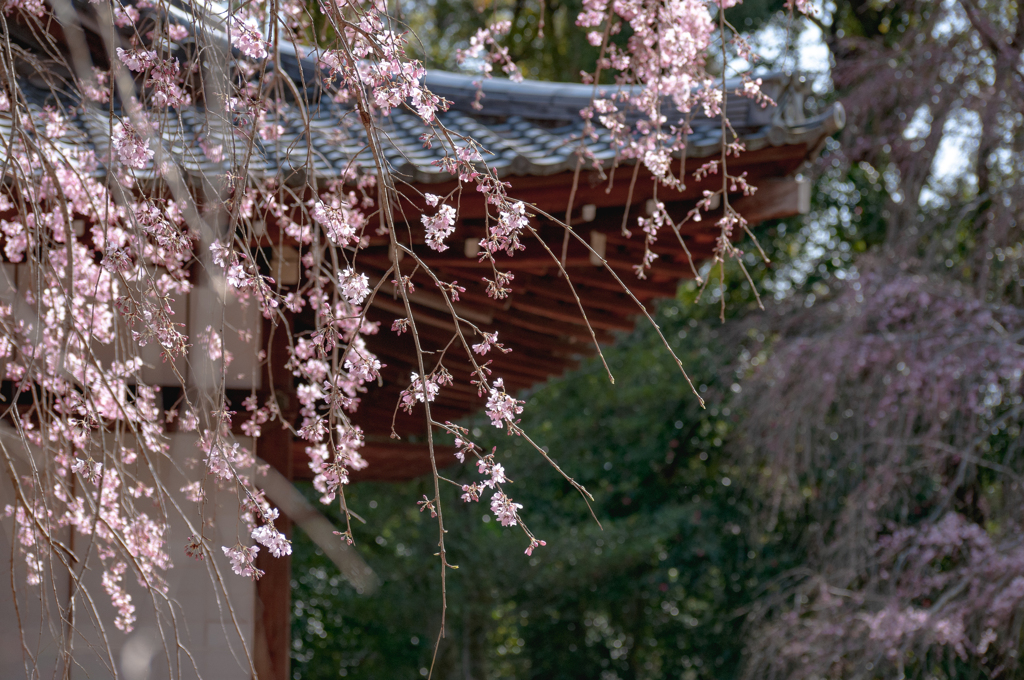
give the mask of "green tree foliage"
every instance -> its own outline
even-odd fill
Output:
[[[466,45],[476,31],[496,21],[506,20],[511,22],[511,30],[503,44],[509,47],[511,56],[521,67],[526,77],[554,81],[578,81],[581,70],[593,71],[599,51],[587,42],[584,32],[574,25],[582,6],[581,0],[551,0],[545,3],[499,0],[493,2],[474,0],[431,0],[410,4],[406,17],[410,28],[418,38],[413,51],[429,67],[456,70],[455,49]],[[543,35],[540,30],[543,16]]]
[[[643,329],[623,339],[607,356],[614,373],[629,378],[612,387],[600,363],[594,362],[530,396],[523,424],[550,448],[551,455],[594,494],[593,519],[583,499],[522,441],[507,438],[480,421],[485,439],[502,448],[515,496],[532,530],[549,544],[527,558],[522,534],[491,521],[486,504],[463,504],[450,492],[445,519],[451,538],[451,560],[461,568],[448,582],[448,636],[439,650],[439,677],[493,677],[592,678],[608,670],[623,678],[723,677],[735,674],[740,657],[741,610],[769,573],[786,563],[786,551],[775,543],[752,545],[744,534],[746,503],[719,451],[734,424],[722,398],[740,387],[722,372],[721,338],[712,323],[687,319],[679,302],[661,307],[658,321],[713,407],[701,412],[686,383],[678,380],[655,333]],[[298,539],[296,557],[296,668],[303,678],[334,676],[339,665],[354,677],[407,677],[428,666],[440,610],[440,585],[429,532],[419,533],[414,501],[427,490],[422,480],[401,485],[359,484],[350,489],[350,502],[364,509],[373,500],[366,527],[355,529],[361,549],[385,583],[371,599],[357,596]],[[474,477],[455,468],[447,473],[456,479]]]
[[[551,81],[578,82],[582,71],[593,73],[599,50],[587,42],[585,33],[574,24],[582,6],[581,0],[546,0],[542,2],[527,2],[521,0],[429,0],[403,6],[405,20],[417,38],[413,46],[415,56],[423,60],[428,67],[456,70],[455,49],[466,45],[476,31],[496,21],[506,20],[511,22],[511,30],[503,44],[509,47],[510,55],[521,67],[526,77]],[[748,0],[727,12],[727,19],[740,30],[755,31],[784,6],[784,0]],[[623,43],[630,35],[627,29],[613,38],[613,42]],[[611,74],[605,74],[605,82],[613,82]]]

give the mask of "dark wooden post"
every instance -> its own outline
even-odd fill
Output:
[[[266,573],[256,583],[257,602],[254,658],[258,680],[290,680],[291,620],[291,557],[275,558],[264,548],[257,557],[256,566]],[[284,419],[291,423],[297,414],[297,403],[293,387],[293,376],[284,367],[287,360],[287,334],[279,327],[272,338],[268,368],[264,373],[263,398],[269,395],[268,373],[273,375],[273,384]],[[257,441],[256,454],[290,481],[294,479],[292,456],[292,433],[277,422],[267,424],[262,435]],[[283,514],[274,524],[288,537],[292,537],[292,520]],[[264,323],[264,339],[271,332],[270,323]]]

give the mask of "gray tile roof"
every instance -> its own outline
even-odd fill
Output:
[[[308,123],[295,103],[286,104],[273,121],[285,129],[277,139],[248,141],[235,123],[195,107],[151,113],[151,117],[162,117],[160,149],[154,161],[173,159],[188,177],[199,178],[241,167],[251,148],[247,172],[256,179],[280,178],[293,184],[312,176],[325,180],[339,177],[353,162],[372,170],[373,163],[365,144],[365,133],[351,109],[322,97],[308,104]],[[501,176],[547,176],[575,168],[583,123],[578,111],[589,105],[595,88],[587,85],[494,79],[483,81],[483,110],[472,109],[477,89],[474,76],[436,71],[426,75],[426,86],[452,103],[450,111],[438,114],[439,121],[456,134],[474,138],[488,154],[484,160]],[[727,102],[728,117],[750,151],[770,146],[804,144],[811,147],[843,126],[843,112],[838,104],[809,119],[804,110],[805,82],[799,77],[774,73],[764,77],[763,88],[779,105],[763,109],[749,99],[730,92]],[[382,122],[383,155],[397,173],[410,182],[429,184],[452,179],[434,163],[444,156],[441,144],[426,150],[418,138],[426,129],[419,117],[408,111],[396,108]],[[72,112],[70,131],[58,142],[69,147],[91,147],[101,161],[109,155],[108,115],[104,109],[65,100],[65,108]],[[691,122],[693,133],[687,143],[688,158],[703,158],[718,154],[721,147],[720,121],[697,114]],[[608,130],[595,121],[599,139],[587,142],[590,152],[603,163],[610,164],[615,155]],[[26,83],[24,88],[32,108],[39,112],[56,95]],[[199,139],[223,148],[224,160],[210,159],[200,148]],[[11,118],[0,115],[0,137],[9,138]],[[141,179],[157,179],[154,163],[135,174]]]

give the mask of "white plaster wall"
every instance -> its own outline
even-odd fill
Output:
[[[201,562],[185,556],[184,548],[189,532],[185,521],[172,512],[167,540],[168,551],[175,566],[164,573],[169,586],[168,601],[150,599],[129,572],[123,581],[134,600],[138,619],[132,632],[126,634],[113,626],[115,612],[101,586],[97,560],[92,556],[83,580],[103,621],[113,662],[121,679],[138,680],[174,677],[219,680],[251,679],[247,650],[251,657],[254,625],[255,586],[250,580],[234,575],[218,546],[231,545],[246,532],[237,524],[237,500],[234,495],[213,490],[208,495],[206,533],[218,552]],[[48,678],[61,667],[59,643],[60,619],[56,603],[66,606],[70,590],[66,571],[56,565],[54,576],[35,588],[26,585],[24,564],[14,545],[14,520],[3,516],[0,520],[0,679],[27,677],[22,641],[26,643],[40,677]],[[77,603],[72,678],[113,678],[97,623],[79,596]],[[177,491],[187,480],[168,460],[159,465],[161,476],[196,529],[202,521],[196,508]],[[176,434],[172,436],[171,461],[182,462],[197,454],[194,435]],[[0,509],[14,500],[14,491],[7,474],[0,474]],[[80,559],[84,559],[87,543],[80,534],[72,547]],[[146,509],[152,516],[161,514],[156,504]],[[190,477],[200,473],[180,466]],[[71,546],[69,531],[61,539]],[[211,568],[215,563],[221,577]],[[136,502],[143,508],[145,498]]]
[[[256,586],[250,580],[234,575],[219,546],[251,542],[237,520],[238,501],[233,493],[219,492],[209,483],[205,534],[216,552],[200,562],[186,556],[183,548],[191,532],[181,514],[169,504],[164,507],[143,498],[133,502],[153,517],[167,516],[169,528],[165,544],[174,566],[164,574],[169,586],[167,599],[150,597],[128,570],[122,583],[133,597],[137,619],[134,630],[127,634],[114,627],[115,611],[102,587],[98,559],[88,552],[87,538],[64,530],[59,539],[88,565],[81,580],[94,603],[96,615],[80,595],[75,600],[72,678],[105,678],[116,676],[129,680],[164,678],[250,679]],[[2,512],[16,497],[3,456],[0,452],[0,680],[28,677],[50,678],[62,672],[62,616],[71,598],[71,582],[63,565],[55,563],[41,586],[28,586],[23,557],[18,553],[13,520]],[[255,300],[243,305],[231,289],[202,275],[194,291],[174,301],[175,322],[186,323],[192,345],[187,363],[180,359],[175,365],[191,389],[207,396],[218,393],[222,375],[227,388],[260,388],[260,373],[255,354],[259,347],[262,318]],[[179,489],[202,472],[201,466],[187,467],[186,461],[199,459],[194,434],[172,434],[170,459],[155,462],[166,487],[195,529],[204,521],[194,503],[186,500]],[[20,299],[16,291],[26,285],[27,268],[0,263],[0,303],[13,304],[16,317],[34,318],[34,310]],[[155,343],[139,350],[146,365],[142,378],[153,384],[178,385],[171,364],[162,362]],[[212,361],[195,335],[208,326],[223,332],[224,345],[234,358],[225,371],[221,361]],[[30,472],[26,454],[12,451],[20,476]],[[106,363],[115,357],[113,347],[95,347],[96,357]],[[146,479],[141,467],[135,473]]]
[[[189,385],[205,390],[217,390],[223,370],[224,386],[229,389],[261,389],[261,374],[256,356],[261,341],[260,334],[263,320],[257,301],[251,297],[247,300],[240,300],[234,290],[221,279],[214,281],[203,275],[188,297],[188,324],[191,347],[189,355],[190,372]],[[198,335],[208,327],[212,327],[218,333],[222,333],[223,345],[232,356],[232,360],[224,370],[222,360],[211,361],[207,347],[197,340]],[[161,384],[176,384],[176,381],[166,381]]]

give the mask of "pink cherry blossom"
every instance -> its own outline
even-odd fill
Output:
[[[232,43],[241,53],[250,58],[260,60],[265,59],[268,55],[266,42],[258,26],[258,22],[251,17],[235,16],[229,20],[229,29],[232,35]]]
[[[341,290],[351,305],[360,305],[370,293],[369,280],[365,273],[357,273],[353,268],[349,267],[342,272],[341,281]]]
[[[248,547],[237,545],[231,548],[222,545],[222,551],[230,560],[232,569],[235,574],[257,580],[265,573],[254,566],[255,558],[260,549],[259,546],[252,546]]]
[[[251,532],[252,538],[262,545],[266,546],[271,553],[276,557],[280,557],[292,554],[292,549],[291,544],[283,534],[275,529],[270,523],[259,527]]]
[[[516,415],[523,413],[523,402],[507,394],[504,390],[503,379],[495,380],[489,395],[486,407],[486,413],[494,426],[500,428],[506,425],[514,424]]]
[[[358,237],[358,230],[362,224],[362,219],[360,214],[345,206],[331,206],[319,200],[313,208],[311,212],[313,219],[326,229],[328,237],[339,246],[351,245]]]
[[[505,527],[516,526],[518,522],[517,517],[517,511],[523,508],[522,504],[515,503],[507,496],[500,491],[495,491],[491,498],[490,505],[491,510],[497,520]]]
[[[141,72],[151,67],[156,63],[158,58],[156,52],[151,50],[135,49],[126,50],[118,46],[116,53],[119,60],[132,71]]]
[[[155,155],[148,143],[128,121],[122,121],[115,126],[112,138],[112,143],[117,151],[120,162],[130,168],[143,169]]]

